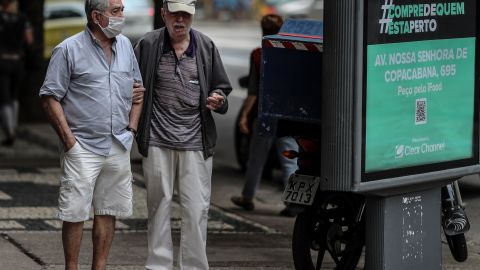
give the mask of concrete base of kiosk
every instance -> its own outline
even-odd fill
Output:
[[[441,193],[440,188],[426,190],[389,197],[371,197],[367,198],[366,219],[366,270],[377,270],[381,269],[390,270],[421,269],[441,269],[442,256],[441,251],[441,214]]]

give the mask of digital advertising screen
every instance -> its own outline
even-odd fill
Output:
[[[478,163],[478,137],[477,82],[478,74],[475,68],[477,61],[477,32],[476,19],[477,7],[476,0],[452,1],[379,0],[365,1],[366,7],[364,37],[364,69],[363,102],[362,181],[369,181],[471,165]]]

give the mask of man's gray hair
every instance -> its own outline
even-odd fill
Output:
[[[88,23],[91,23],[92,21],[91,12],[95,10],[97,10],[103,12],[107,10],[109,4],[109,0],[86,0],[85,3],[85,11],[87,18]]]

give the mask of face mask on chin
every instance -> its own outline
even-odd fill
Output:
[[[122,31],[125,25],[125,18],[123,17],[110,17],[105,15],[101,13],[98,13],[106,17],[110,20],[109,21],[108,26],[104,27],[103,27],[97,22],[102,31],[108,38],[112,38],[120,34]]]

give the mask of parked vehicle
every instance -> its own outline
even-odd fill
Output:
[[[322,0],[316,0],[311,7],[307,17],[311,19],[315,19],[323,21],[324,9],[324,1]]]
[[[269,12],[278,14],[285,18],[308,18],[323,19],[323,0],[265,0],[265,5],[269,8],[263,8]]]
[[[84,30],[87,20],[85,13],[83,0],[46,0],[44,7],[44,58],[49,60],[53,48],[65,39],[75,34]],[[125,9],[124,14],[126,18],[125,26],[122,32],[127,37],[134,43],[147,32],[153,30],[153,18],[154,14],[153,3],[151,0],[124,0]]]
[[[54,48],[66,38],[84,30],[85,25],[87,21],[84,9],[84,1],[62,1],[46,0],[44,7],[44,52],[43,54],[45,59],[49,59]]]
[[[126,18],[125,22],[125,26],[122,33],[129,38],[133,45],[137,40],[145,34],[145,33],[153,30],[153,22],[155,10],[154,9],[152,0],[124,0],[123,2],[125,7],[124,14]]]

